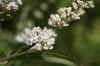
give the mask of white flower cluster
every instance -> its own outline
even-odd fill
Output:
[[[18,10],[20,4],[21,6],[22,4],[22,0],[0,0],[0,12],[1,14],[11,10],[15,11]]]
[[[53,45],[55,44],[55,39],[57,35],[56,34],[53,29],[47,29],[46,27],[43,29],[42,29],[39,27],[34,27],[32,30],[27,28],[26,27],[25,32],[17,36],[16,39],[18,42],[23,42],[27,44],[27,45],[31,45],[35,44],[31,49],[42,51],[40,50],[49,50],[53,49]]]
[[[66,24],[68,23],[64,21],[66,20],[62,20],[59,14],[52,14],[51,13],[50,18],[48,22],[49,25],[56,27],[69,26],[69,24]]]
[[[83,15],[85,12],[85,8],[94,8],[95,6],[94,7],[94,2],[91,0],[74,0],[72,3],[72,5],[68,7],[60,8],[58,9],[56,14],[51,14],[49,19],[48,22],[49,25],[55,27],[64,27],[69,26],[68,22],[75,20],[79,20],[81,15]]]

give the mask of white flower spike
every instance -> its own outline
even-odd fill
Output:
[[[81,17],[85,12],[85,8],[94,8],[95,6],[93,1],[91,0],[74,0],[72,3],[72,5],[68,7],[60,8],[58,9],[56,14],[51,14],[49,19],[48,22],[49,25],[55,27],[67,27],[70,25],[67,23],[75,20],[79,20],[80,19],[80,15]]]

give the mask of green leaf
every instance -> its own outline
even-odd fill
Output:
[[[65,58],[58,57],[57,54],[55,57],[51,52],[51,54],[50,56],[47,52],[47,55],[45,52],[42,56],[45,61],[53,63],[62,64],[68,66],[77,66],[77,65],[73,63],[73,62],[68,60]],[[62,56],[63,56],[63,55],[62,54]]]

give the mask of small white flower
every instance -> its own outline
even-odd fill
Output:
[[[22,5],[22,0],[0,0],[0,12],[2,12],[2,13],[7,15],[5,16],[11,16],[9,12],[8,14],[8,11],[17,11],[19,9],[19,5]]]
[[[61,14],[66,12],[66,8],[61,8],[56,11],[60,14]]]
[[[22,0],[17,0],[17,3],[21,5],[22,5]]]
[[[8,5],[8,7],[13,7],[18,8],[18,4],[17,6],[16,2],[10,2]]]
[[[24,41],[23,37],[18,35],[16,38],[16,41],[20,42],[24,42]]]
[[[53,50],[53,44],[55,44],[55,39],[57,35],[56,34],[54,31],[54,30],[46,28],[46,27],[43,29],[42,29],[39,27],[34,27],[32,30],[27,28],[27,30],[26,28],[23,34],[22,32],[22,34],[17,36],[16,39],[17,41],[22,42],[26,43],[26,45],[30,45],[35,44],[31,49],[40,50],[48,50],[52,48]],[[20,40],[21,38],[21,41]]]
[[[85,8],[94,8],[95,6],[94,7],[94,2],[91,0],[87,1],[83,0],[74,0],[72,3],[72,5],[68,7],[60,8],[58,9],[56,14],[51,14],[49,20],[48,18],[48,23],[50,26],[57,27],[67,27],[70,25],[67,23],[75,20],[79,20],[81,16],[85,13]]]
[[[20,34],[21,35],[16,36],[16,41],[20,42],[24,42],[28,45],[32,45],[32,39],[33,41],[32,37],[32,33],[31,29],[27,28],[25,28],[24,33]]]
[[[80,16],[84,14],[85,14],[85,10],[83,8],[79,8],[77,12],[78,15]]]
[[[74,9],[78,9],[79,6],[78,5],[76,2],[73,2],[72,5]]]
[[[66,22],[62,20],[60,15],[58,14],[52,14],[49,19],[48,24],[52,26],[57,27],[58,26],[59,27],[68,26],[67,22]]]
[[[71,17],[72,20],[79,20],[80,19],[80,15],[76,14],[75,12],[71,12],[72,16]]]
[[[94,8],[95,6],[94,7],[94,2],[92,0],[88,1],[80,0],[76,0],[76,2],[81,6],[79,7],[86,8]]]
[[[70,15],[72,11],[72,7],[68,7],[67,9],[66,7],[67,12],[67,16],[71,16]]]
[[[89,7],[94,8],[95,6],[93,1],[87,1]]]
[[[50,38],[47,43],[47,45],[49,45],[54,44],[55,40],[54,38]]]

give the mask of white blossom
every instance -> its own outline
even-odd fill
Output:
[[[11,6],[12,7],[15,9],[19,8],[17,7],[19,6],[15,3],[17,2],[10,2],[6,8],[9,10],[11,10]]]
[[[75,2],[73,2],[72,5],[74,9],[78,9],[79,7],[77,3]]]
[[[0,0],[0,12],[4,12],[11,11],[9,10],[15,11],[19,9],[19,5],[22,5],[22,0]]]
[[[45,27],[46,28],[42,29],[39,27],[35,27],[32,29],[27,29],[29,28],[25,29],[24,33],[20,34],[17,36],[16,35],[16,40],[19,42],[23,42],[27,45],[30,45],[35,44],[31,49],[37,50],[41,50],[39,51],[44,50],[49,50],[53,49],[53,45],[55,44],[55,39],[57,35],[56,34],[54,30],[53,29],[49,29]]]
[[[48,23],[50,26],[57,27],[65,27],[69,26],[69,22],[76,20],[79,20],[81,16],[85,13],[85,8],[94,8],[95,6],[94,7],[94,2],[91,0],[85,0],[87,1],[83,0],[75,0],[73,1],[71,6],[67,7],[60,8],[58,9],[56,14],[51,14],[49,20],[48,18]]]
[[[94,2],[91,0],[83,1],[85,0],[77,0],[75,1],[79,4],[77,5],[80,5],[80,7],[85,8],[94,8],[95,6],[94,7]]]
[[[63,21],[60,16],[59,14],[52,14],[49,19],[48,24],[52,26],[57,27],[57,26],[59,27],[66,26],[70,26],[66,23],[68,22]]]
[[[17,0],[17,3],[21,5],[22,5],[22,0]]]

